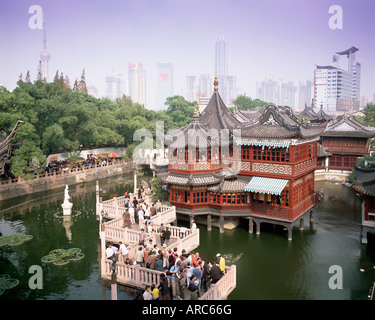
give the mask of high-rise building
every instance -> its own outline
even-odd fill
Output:
[[[314,103],[316,107],[322,105],[325,111],[332,114],[339,113],[344,113],[359,110],[360,104],[360,85],[361,65],[356,60],[355,54],[359,49],[352,47],[347,50],[341,52],[337,52],[333,57],[332,65],[323,66],[317,65],[314,71]]]
[[[40,54],[41,70],[40,69],[41,75],[41,77],[43,81],[48,82],[48,64],[51,57],[50,53],[47,50],[47,40],[46,36],[45,19],[44,14],[43,16],[43,35],[44,33],[43,40],[43,50]]]
[[[313,85],[312,81],[308,80],[304,81],[300,81],[299,84],[299,94],[298,105],[298,109],[303,109],[305,105],[306,106],[311,106],[312,99],[312,95]]]
[[[165,103],[167,98],[173,96],[173,63],[158,63],[157,68],[157,95],[156,110],[161,110],[165,109]]]
[[[226,47],[226,43],[222,34],[220,34],[216,42],[215,47],[215,77],[217,77],[220,85],[219,90],[220,95],[225,104],[228,105],[228,83],[227,79],[228,75],[228,67]]]
[[[114,101],[118,98],[121,98],[124,93],[125,95],[124,87],[123,74],[119,74],[115,76],[106,76],[105,80],[106,84],[105,92],[105,96]]]
[[[197,97],[196,96],[196,76],[192,75],[187,75],[186,80],[187,87],[186,96],[186,100],[191,102],[196,101]]]
[[[202,74],[199,76],[198,89],[198,95],[202,97],[210,97],[212,94],[213,89],[212,86],[213,82],[212,79],[209,74]]]
[[[129,95],[133,102],[145,105],[146,99],[146,72],[143,68],[142,64],[138,62],[129,63],[128,75],[129,79],[128,83],[129,89]]]
[[[227,106],[231,105],[236,98],[237,98],[236,77],[232,75],[228,75],[228,61],[227,48],[226,43],[222,34],[220,34],[215,44],[215,77],[218,77],[220,95],[223,101]],[[211,89],[207,95],[211,95]]]

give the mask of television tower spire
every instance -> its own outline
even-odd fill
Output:
[[[48,63],[51,57],[50,53],[47,50],[47,40],[46,36],[45,19],[44,12],[43,14],[43,35],[44,33],[43,40],[43,50],[40,55],[41,68],[41,72],[43,81],[48,82]]]

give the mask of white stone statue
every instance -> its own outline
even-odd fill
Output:
[[[62,205],[61,205],[63,209],[63,215],[71,215],[71,209],[73,205],[71,202],[69,202],[70,197],[68,191],[68,185],[66,185],[64,196],[64,201]]]

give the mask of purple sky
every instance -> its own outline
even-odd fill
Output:
[[[77,0],[73,1],[19,0],[0,0],[0,83],[10,90],[14,89],[20,73],[30,71],[32,79],[36,77],[39,55],[42,49],[43,30],[33,30],[29,28],[29,6],[40,5],[46,17],[47,46],[51,56],[49,77],[51,81],[57,70],[70,77],[71,82],[80,77],[81,72],[85,67],[87,83],[96,87],[101,97],[105,92],[105,76],[120,73],[127,77],[128,62],[136,61],[143,63],[147,79],[146,89],[147,93],[146,106],[152,108],[155,102],[157,62],[170,62],[174,64],[175,94],[185,95],[187,74],[214,73],[214,49],[217,38],[221,32],[226,40],[228,59],[228,73],[237,76],[237,85],[243,92],[255,99],[256,82],[266,78],[281,79],[287,81],[312,80],[315,64],[330,65],[333,53],[355,46],[359,49],[356,55],[362,66],[361,95],[366,95],[371,102],[375,89],[375,26],[373,22],[375,11],[375,0],[344,1],[310,0],[121,0]],[[330,30],[328,23],[330,16],[328,10],[331,5],[340,5],[343,10],[343,29]]]

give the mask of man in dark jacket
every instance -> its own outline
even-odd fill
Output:
[[[220,280],[220,279],[223,275],[223,273],[220,268],[217,264],[218,263],[214,262],[213,263],[210,273],[211,282],[214,283],[215,283]]]

